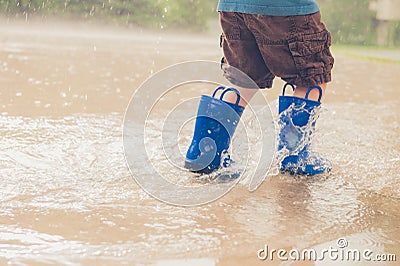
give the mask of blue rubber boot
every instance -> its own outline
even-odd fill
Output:
[[[221,164],[221,155],[228,150],[231,139],[238,124],[245,107],[239,106],[240,94],[236,89],[232,88],[218,87],[214,92],[212,96],[202,95],[201,97],[195,124],[194,135],[191,144],[188,149],[185,162],[185,168],[195,173],[208,174],[220,168]],[[236,93],[237,99],[235,104],[223,101],[224,95],[230,91]],[[223,89],[220,98],[215,98],[216,92]],[[228,156],[227,160],[222,165],[226,167],[230,159]]]
[[[304,99],[292,96],[285,96],[285,90],[288,85],[295,89],[292,84],[287,83],[284,87],[282,96],[279,97],[279,128],[280,126],[278,151],[284,152],[284,157],[281,163],[281,171],[291,174],[315,175],[331,171],[331,163],[310,150],[310,143],[312,134],[315,130],[315,122],[318,115],[316,110],[321,104],[322,90],[319,86],[315,86],[308,88]],[[320,93],[318,101],[309,100],[308,97],[310,92],[316,88]]]

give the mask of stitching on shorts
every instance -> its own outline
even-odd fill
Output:
[[[237,14],[232,12],[221,12],[221,24],[223,31],[223,38],[231,40],[240,40],[240,28],[238,24],[238,21]],[[227,23],[232,24],[232,26],[228,32],[224,32],[225,29],[226,31],[226,25],[223,24]]]
[[[304,23],[306,27],[306,28],[310,28],[307,30],[303,29],[301,30],[301,34],[303,34],[307,35],[315,33],[315,28],[310,26],[311,20],[311,18],[317,14],[319,13],[317,11],[317,13],[306,15],[301,15],[302,18],[304,18]],[[295,16],[291,16],[290,19],[290,27],[289,32],[290,30],[290,34],[289,36],[293,37],[299,33],[299,29],[298,25],[299,21],[297,21],[295,17]],[[301,16],[297,16],[296,17],[300,17]],[[301,19],[299,18],[298,18],[299,20]]]
[[[232,16],[232,21],[234,25],[232,34],[227,35],[228,40],[229,39],[236,40],[240,40],[241,38],[240,29],[238,21],[238,15],[235,11]]]
[[[255,29],[259,28],[257,19],[260,20],[264,17],[266,16],[264,15],[260,15],[256,14],[258,15],[249,15],[247,18],[250,32],[252,33],[258,44],[259,45],[272,45],[270,46],[279,45],[286,45],[287,43],[286,38],[288,37],[281,39],[272,39],[262,34],[257,30],[255,31],[251,29],[257,28]],[[288,24],[292,25],[290,28],[294,30],[292,21],[290,19]]]
[[[288,42],[285,40],[271,40],[263,38],[259,38],[258,42],[263,45],[284,45]]]
[[[293,17],[292,15],[289,19],[290,23],[289,30],[290,34],[293,35],[297,33],[297,27],[295,19],[294,15]]]
[[[292,36],[288,40],[289,49],[294,57],[302,57],[314,54],[321,51],[326,48],[329,48],[331,44],[331,40],[330,33],[326,29],[320,32],[309,34],[296,34]]]

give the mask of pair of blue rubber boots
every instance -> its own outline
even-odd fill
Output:
[[[239,105],[240,99],[240,94],[236,89],[232,88],[218,87],[214,92],[212,96],[202,95],[201,97],[195,124],[194,135],[186,155],[185,168],[192,172],[203,174],[208,174],[222,167],[227,167],[231,162],[229,155],[225,156],[222,155],[227,154],[231,139],[239,122],[241,116],[245,108]],[[282,158],[279,159],[281,162],[280,168],[282,172],[292,174],[315,175],[330,171],[331,167],[329,162],[310,151],[310,142],[312,133],[315,127],[316,111],[321,104],[322,89],[318,86],[314,86],[309,88],[304,99],[292,96],[285,96],[286,87],[290,86],[295,89],[293,85],[288,83],[284,86],[282,96],[279,97],[279,118],[278,122],[279,132],[278,153]],[[237,98],[236,103],[230,103],[223,100],[226,93],[231,91],[237,94]],[[318,101],[309,100],[308,97],[310,92],[315,89],[320,93]],[[219,98],[215,96],[220,90],[222,92]]]

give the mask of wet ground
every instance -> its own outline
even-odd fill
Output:
[[[197,36],[186,33],[144,32],[138,29],[120,30],[80,25],[51,25],[13,24],[1,23],[0,32],[0,264],[33,265],[37,264],[96,265],[255,265],[259,264],[324,265],[328,262],[284,262],[277,259],[262,261],[257,258],[257,251],[267,245],[271,249],[337,248],[337,239],[346,238],[349,248],[364,250],[369,248],[375,254],[397,254],[397,262],[385,262],[380,265],[398,265],[400,258],[400,115],[398,83],[396,77],[400,72],[400,64],[355,58],[339,50],[335,54],[334,80],[329,86],[324,110],[319,122],[315,148],[333,163],[333,171],[330,175],[313,178],[296,178],[282,174],[271,176],[254,192],[250,193],[245,184],[240,184],[220,200],[198,207],[188,208],[171,206],[156,200],[143,192],[133,180],[125,162],[122,141],[122,123],[125,110],[134,91],[149,75],[171,64],[189,60],[219,60],[218,36]],[[274,108],[283,83],[277,80],[272,90],[263,92]]]

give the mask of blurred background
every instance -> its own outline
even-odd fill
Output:
[[[210,29],[210,21],[213,26],[218,17],[215,11],[217,0],[135,0],[131,1],[123,0],[40,0],[0,0],[0,14],[10,20],[22,19],[27,20],[68,19],[79,20],[94,23],[104,23],[122,26],[137,26],[162,29],[181,28],[199,31],[205,31]],[[395,46],[400,45],[400,0],[356,0],[352,1],[342,0],[320,0],[318,2],[322,10],[324,19],[333,35],[333,41],[337,44]]]

